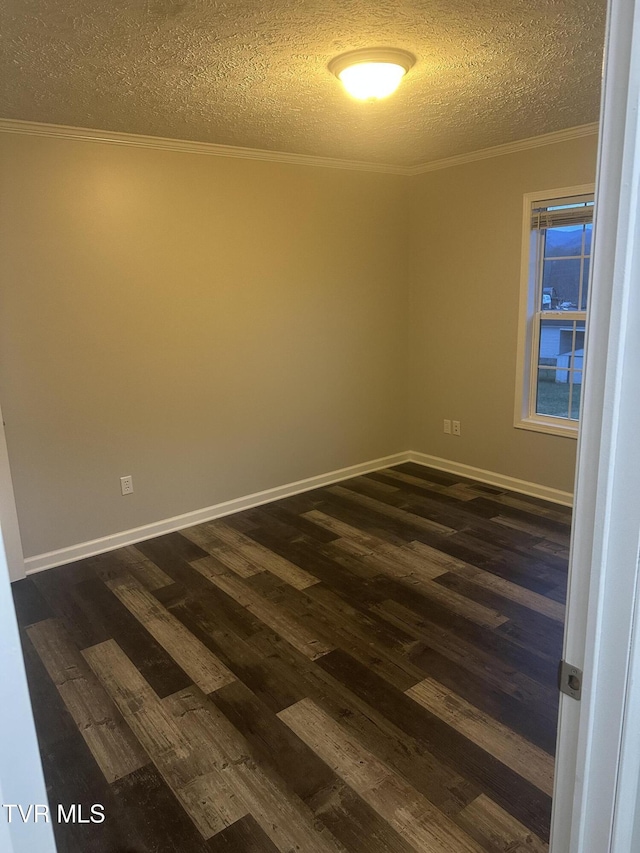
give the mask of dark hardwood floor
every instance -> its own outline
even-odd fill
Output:
[[[60,853],[345,853],[507,853],[547,851],[558,697],[555,682],[562,641],[570,510],[412,464],[404,464],[41,573],[13,585],[44,769],[52,808],[80,803],[87,818],[91,804],[104,805],[104,823],[58,823],[55,828]]]

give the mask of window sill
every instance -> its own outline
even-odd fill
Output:
[[[570,438],[575,440],[578,436],[578,422],[562,423],[559,419],[549,420],[541,420],[530,418],[524,418],[514,423],[515,428]]]

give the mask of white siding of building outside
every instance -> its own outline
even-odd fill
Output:
[[[543,326],[540,335],[540,358],[555,358],[559,355],[560,345],[560,337],[562,329],[556,326],[550,327]]]
[[[568,383],[569,369],[570,365],[574,370],[573,379],[573,384],[582,384],[582,375],[584,356],[584,349],[576,350],[573,358],[573,362],[571,365],[572,357],[572,352],[559,354],[557,358],[557,368],[565,368],[565,370],[556,370],[556,382]]]

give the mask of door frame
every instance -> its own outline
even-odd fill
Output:
[[[0,673],[0,793],[0,848],[7,853],[55,853],[56,849],[51,822],[28,820],[24,824],[13,809],[13,819],[9,822],[7,804],[21,804],[25,812],[30,804],[48,805],[42,768],[12,595],[4,545],[4,529],[0,522]],[[0,469],[0,489],[6,489],[5,472]]]
[[[561,694],[551,842],[551,853],[631,853],[639,790],[640,744],[640,639],[638,559],[640,540],[640,337],[640,217],[638,211],[640,200],[640,0],[609,0],[598,159],[589,322],[578,456],[563,659],[584,671],[582,701]]]

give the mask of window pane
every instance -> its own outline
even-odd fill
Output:
[[[536,402],[536,413],[558,417],[577,419],[579,410],[584,359],[585,321],[541,320],[539,341]]]
[[[581,262],[579,258],[561,260],[544,260],[543,265],[542,301],[541,310],[556,310],[561,309],[576,310],[578,306],[580,279]]]
[[[582,378],[583,374],[582,371],[573,371],[571,378],[572,381],[571,418],[578,420],[579,417],[580,403],[582,384]]]
[[[583,370],[585,321],[543,320],[540,323],[540,332],[538,358],[538,366],[543,367],[547,366],[556,367],[564,371],[576,369]]]
[[[588,286],[589,276],[590,262],[590,258],[585,258],[584,261],[583,272],[583,276],[581,298],[581,302],[580,309],[585,311],[587,306]]]
[[[591,254],[592,230],[592,224],[585,225],[585,245],[584,254]]]
[[[545,257],[579,256],[582,252],[582,240],[584,225],[577,225],[555,228],[548,228],[546,231],[545,248]]]
[[[536,413],[563,418],[569,418],[569,393],[570,385],[568,381],[559,381],[558,372],[552,368],[540,368],[538,372],[536,402]],[[562,371],[565,378],[568,371]]]
[[[539,366],[549,366],[556,367],[558,357],[561,353],[571,349],[573,334],[573,322],[560,320],[542,320],[540,324],[540,334],[538,358]]]

